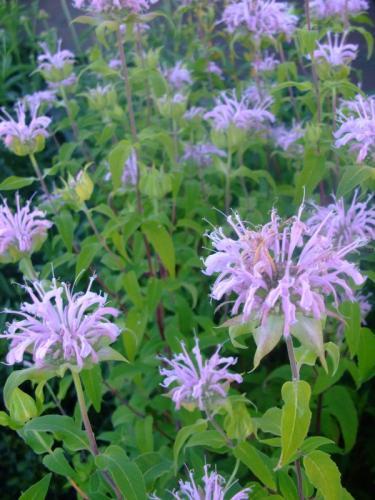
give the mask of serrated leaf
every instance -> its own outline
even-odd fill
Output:
[[[306,438],[300,449],[302,454],[307,454],[318,448],[322,446],[334,444],[334,441],[325,437],[321,436],[314,436]]]
[[[96,412],[100,412],[101,407],[102,395],[102,375],[100,366],[101,365],[97,364],[92,366],[92,368],[83,370],[81,372],[82,381],[85,389],[85,392],[92,404]]]
[[[134,462],[130,461],[125,452],[120,446],[112,445],[107,448],[105,452],[95,457],[95,463],[100,469],[109,471],[110,474],[126,500],[146,500],[147,498],[145,484],[143,476],[138,466]]]
[[[264,460],[261,453],[253,446],[246,442],[244,442],[235,447],[233,451],[234,456],[247,466],[248,468],[264,485],[273,490],[276,490],[276,485],[274,477],[271,470]]]
[[[303,458],[303,462],[306,473],[309,480],[322,496],[326,500],[341,500],[341,496],[342,490],[340,478],[340,473],[336,465],[327,453],[317,450],[315,450]]]
[[[279,460],[278,467],[282,467],[288,463],[303,443],[308,431],[311,419],[311,412],[309,406],[311,391],[310,385],[304,381],[294,381],[284,383],[281,393],[284,404],[282,409],[281,426],[281,440],[282,446],[281,455]]]
[[[172,237],[161,223],[154,221],[146,221],[141,227],[143,232],[159,256],[163,264],[172,278],[175,278],[175,252]]]
[[[302,345],[313,351],[319,358],[323,367],[327,371],[327,366],[324,353],[323,336],[323,325],[321,320],[305,316],[302,314],[297,313],[297,322],[291,326],[291,334],[298,339]]]
[[[43,500],[46,498],[48,491],[52,474],[50,473],[43,478],[39,481],[26,490],[19,498],[19,500]]]
[[[255,370],[259,365],[261,360],[270,352],[271,352],[280,340],[282,336],[283,330],[283,323],[284,321],[282,317],[278,315],[269,315],[265,323],[254,329],[254,337],[257,347],[253,363],[254,363],[253,370]]]

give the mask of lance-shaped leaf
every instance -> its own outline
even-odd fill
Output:
[[[309,407],[309,403],[311,394],[311,389],[308,383],[304,381],[293,381],[284,383],[282,390],[282,398],[284,402],[281,419],[281,445],[282,447],[280,459],[277,467],[279,468],[287,464],[293,457],[302,444],[307,434],[309,428],[311,417],[311,412]]]
[[[297,314],[297,322],[292,326],[291,331],[292,335],[296,337],[301,343],[303,345],[314,352],[319,358],[324,369],[328,372],[328,370],[325,358],[325,351],[323,341],[323,328],[322,321],[314,318],[307,317],[301,314]]]
[[[257,347],[257,349],[254,358],[254,370],[258,367],[260,362],[268,353],[272,351],[277,344],[281,338],[283,330],[283,318],[280,316],[270,315],[265,323],[266,324],[261,325],[254,330],[254,337]]]
[[[330,457],[329,455],[319,450],[316,450],[304,457],[303,462],[306,473],[309,480],[318,491],[324,500],[342,500],[342,489],[340,479],[340,473],[335,463]]]
[[[49,473],[43,478],[39,481],[27,489],[19,498],[19,500],[44,500],[47,495],[52,474]]]
[[[247,442],[241,442],[233,451],[234,456],[247,466],[252,473],[266,486],[272,490],[276,490],[276,484],[271,470],[266,462],[263,458],[263,454],[254,447]]]
[[[146,221],[142,226],[142,231],[150,242],[159,256],[163,264],[172,278],[175,278],[175,252],[172,238],[167,230],[159,223],[155,221]]]

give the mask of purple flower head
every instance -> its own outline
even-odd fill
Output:
[[[207,409],[219,401],[226,398],[230,383],[234,382],[241,383],[243,378],[237,374],[233,374],[228,371],[229,366],[235,365],[238,359],[231,357],[220,357],[219,353],[221,346],[219,346],[213,355],[206,361],[203,360],[198,341],[196,339],[195,346],[192,350],[193,356],[189,355],[184,344],[181,342],[182,352],[176,355],[170,360],[162,356],[161,360],[168,365],[166,368],[161,368],[160,372],[165,378],[161,385],[165,388],[175,385],[170,391],[170,395],[175,405],[177,410],[184,406],[196,406],[201,410]]]
[[[247,130],[259,130],[263,129],[266,123],[275,121],[275,117],[268,109],[272,103],[272,97],[267,97],[262,100],[259,99],[256,103],[252,104],[245,94],[239,101],[238,99],[234,90],[231,92],[223,92],[216,100],[216,105],[213,110],[205,114],[204,117],[207,120],[212,120],[215,130],[226,130],[232,125],[237,128]]]
[[[339,121],[341,125],[338,130],[334,133],[335,140],[335,147],[338,148],[348,145],[351,152],[357,153],[357,163],[364,161],[369,156],[374,157],[375,153],[375,98],[371,97],[365,99],[358,95],[355,100],[350,103],[347,107],[349,111],[348,115],[344,110],[340,110],[339,115]]]
[[[202,107],[194,106],[192,107],[184,113],[184,118],[189,121],[198,118],[202,118],[206,110]]]
[[[231,313],[236,316],[241,312],[240,320],[244,322],[254,320],[265,328],[270,315],[275,316],[281,315],[284,336],[291,334],[291,329],[297,322],[297,313],[320,320],[327,314],[326,302],[329,296],[333,297],[334,305],[338,306],[338,295],[342,294],[349,300],[354,301],[354,293],[350,284],[350,279],[357,285],[364,283],[364,278],[353,264],[346,260],[346,256],[362,245],[362,241],[356,240],[342,248],[337,248],[329,237],[325,236],[324,229],[334,215],[331,211],[314,231],[301,221],[303,204],[298,211],[298,215],[286,221],[282,221],[275,210],[272,211],[271,221],[261,228],[251,229],[247,228],[238,215],[228,217],[227,221],[235,232],[236,238],[226,237],[221,227],[208,235],[216,252],[206,258],[204,273],[209,276],[218,274],[210,295],[216,300],[220,300],[225,296],[232,296],[234,301]]]
[[[119,59],[111,59],[108,64],[109,68],[116,70],[121,68],[121,60]]]
[[[342,19],[348,18],[348,15],[356,15],[363,11],[368,9],[369,5],[367,0],[311,0],[310,5],[311,11],[314,16],[319,19],[323,19],[331,17],[339,17]]]
[[[178,62],[174,67],[164,71],[164,75],[168,82],[173,88],[173,89],[177,90],[181,89],[185,85],[190,85],[192,82],[190,71],[184,66],[183,66],[182,62]]]
[[[122,10],[126,10],[130,11],[134,13],[140,13],[149,9],[151,5],[157,2],[159,0],[73,0],[73,6],[78,9],[82,9],[93,12],[98,13],[105,13]]]
[[[66,86],[66,82],[73,76],[73,66],[75,62],[74,54],[70,51],[61,49],[62,41],[60,38],[57,45],[57,51],[54,53],[51,52],[46,42],[39,43],[41,47],[44,51],[44,53],[40,54],[37,59],[38,63],[38,69],[49,83],[61,85],[64,81],[63,85]]]
[[[131,152],[125,163],[124,168],[121,179],[123,184],[126,185],[136,186],[138,179],[138,167],[137,156],[136,152],[133,148]]]
[[[313,231],[326,219],[327,215],[331,213],[332,215],[325,225],[322,232],[333,241],[338,248],[344,247],[352,243],[357,240],[361,240],[363,244],[371,241],[375,239],[375,209],[372,203],[373,196],[369,195],[367,199],[361,202],[356,200],[360,191],[356,190],[350,207],[346,207],[343,198],[337,199],[333,195],[333,202],[324,208],[313,203],[314,211],[306,223]]]
[[[19,196],[17,192],[16,197],[16,210],[14,211],[9,208],[6,199],[0,206],[0,262],[7,262],[16,261],[24,255],[29,255],[34,251],[39,249],[46,238],[48,229],[52,226],[52,223],[45,219],[45,213],[37,209],[31,210],[30,206],[31,202],[27,201],[25,205],[21,207]]]
[[[209,61],[207,65],[207,72],[212,74],[216,74],[217,76],[221,78],[223,74],[223,70],[214,62],[213,61]]]
[[[268,52],[265,52],[262,59],[258,59],[253,62],[253,66],[256,72],[260,74],[270,72],[274,70],[280,63],[280,61],[273,55],[275,54],[268,54]]]
[[[202,485],[198,485],[194,477],[193,471],[188,471],[189,479],[188,481],[179,480],[179,489],[172,492],[173,498],[177,500],[248,500],[251,489],[249,488],[244,489],[233,495],[228,494],[231,485],[227,489],[225,479],[215,471],[209,472],[210,465],[204,465],[204,475],[202,479]]]
[[[26,95],[22,100],[26,105],[32,114],[37,112],[42,105],[44,105],[49,108],[57,102],[56,93],[51,90],[45,90],[43,91],[39,91],[34,93],[30,95]]]
[[[38,108],[33,108],[30,113],[31,119],[29,123],[26,123],[26,112],[24,102],[18,102],[15,107],[17,118],[16,120],[2,108],[4,118],[0,117],[0,137],[6,146],[16,154],[22,156],[41,151],[44,147],[45,139],[48,135],[47,128],[52,120],[46,116],[37,116]]]
[[[117,309],[106,306],[107,297],[90,291],[94,278],[91,278],[88,288],[86,292],[74,293],[68,284],[63,283],[59,285],[54,278],[51,287],[46,289],[42,282],[37,281],[24,287],[29,295],[31,302],[24,302],[21,306],[19,311],[5,311],[20,317],[7,325],[7,329],[3,337],[10,339],[10,348],[6,359],[9,364],[22,363],[25,352],[31,353],[36,367],[57,366],[67,363],[82,369],[87,361],[98,363],[102,353],[100,349],[115,341],[121,330],[107,317],[117,317],[119,313]]]
[[[314,57],[318,63],[325,62],[333,67],[345,65],[349,64],[357,57],[358,45],[354,44],[346,44],[345,42],[347,34],[345,32],[340,39],[340,34],[336,33],[332,36],[332,32],[327,32],[327,43],[321,44],[323,43],[317,42],[318,47],[314,52]]]
[[[184,154],[181,159],[181,161],[190,161],[200,167],[206,167],[212,165],[212,156],[215,155],[224,158],[226,157],[226,153],[212,144],[199,143],[201,144],[186,144],[184,150]]]
[[[293,124],[292,128],[288,129],[283,125],[278,126],[273,128],[271,132],[271,136],[275,143],[277,147],[281,148],[285,152],[302,154],[303,150],[303,146],[296,142],[304,136],[304,131],[301,124],[297,124]]]
[[[289,40],[295,30],[298,22],[298,17],[291,12],[290,4],[283,2],[279,2],[275,0],[233,0],[225,9],[223,15],[222,20],[226,25],[229,32],[233,32],[242,26],[249,31],[257,41],[263,38],[269,38],[273,39],[279,35],[284,34]]]

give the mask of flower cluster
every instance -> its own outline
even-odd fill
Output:
[[[168,82],[174,90],[179,90],[185,85],[191,85],[192,81],[191,75],[188,69],[184,66],[182,62],[178,62],[174,67],[164,71],[164,75]]]
[[[249,498],[250,488],[244,489],[232,496],[228,496],[227,494],[231,486],[230,483],[226,488],[225,479],[215,471],[209,472],[209,465],[204,465],[204,475],[202,479],[202,484],[200,487],[195,480],[193,471],[188,471],[189,479],[188,481],[179,480],[179,489],[172,492],[173,498],[180,500],[222,500],[226,499],[231,500],[246,500]]]
[[[199,143],[201,144],[186,144],[185,146],[184,153],[181,159],[183,161],[190,161],[194,163],[200,167],[206,167],[212,164],[212,156],[215,155],[224,158],[226,157],[226,153],[212,144]]]
[[[16,120],[8,113],[3,109],[4,118],[0,117],[0,137],[6,146],[16,154],[20,156],[24,156],[38,152],[44,149],[45,139],[49,135],[47,129],[52,120],[46,116],[37,116],[38,109],[35,106],[30,109],[31,120],[27,125],[26,120],[26,110],[23,102],[18,102],[15,107],[17,118]]]
[[[57,45],[57,51],[54,53],[51,52],[47,44],[43,42],[40,45],[44,52],[38,56],[37,60],[38,62],[38,70],[41,72],[51,89],[56,89],[59,87],[64,87],[72,85],[76,82],[76,78],[73,72],[73,66],[75,62],[75,56],[70,50],[61,50],[62,41],[60,38]]]
[[[331,295],[337,308],[338,304],[338,292],[350,300],[354,300],[354,293],[350,284],[350,279],[357,285],[364,283],[364,278],[354,264],[345,259],[347,255],[362,245],[362,240],[356,240],[338,249],[331,239],[323,233],[334,213],[330,211],[318,227],[312,231],[301,220],[303,205],[296,216],[283,222],[273,209],[271,221],[261,228],[252,230],[246,227],[238,215],[228,217],[227,221],[236,233],[237,239],[225,236],[221,227],[208,235],[215,249],[215,253],[206,258],[204,273],[208,275],[219,274],[212,288],[212,296],[216,301],[231,293],[235,298],[232,310],[233,315],[239,314],[242,308],[242,321],[254,320],[265,326],[270,315],[282,315],[284,336],[289,336],[292,327],[297,321],[297,311],[303,314],[321,320],[327,313],[327,297]]]
[[[248,130],[252,129],[257,130],[263,129],[265,124],[270,122],[272,123],[275,119],[274,115],[268,110],[272,103],[272,98],[268,97],[257,100],[253,105],[245,94],[239,101],[234,90],[231,92],[223,92],[216,100],[216,106],[204,115],[205,120],[212,120],[215,130],[226,130],[232,125],[240,129]]]
[[[21,304],[20,311],[7,310],[6,312],[20,317],[7,325],[7,330],[2,337],[10,340],[10,348],[6,359],[9,364],[22,362],[26,351],[31,353],[35,365],[40,367],[57,366],[68,363],[82,369],[86,360],[96,363],[100,360],[101,350],[110,343],[114,342],[120,333],[120,329],[107,318],[116,316],[120,313],[117,309],[106,306],[107,298],[91,291],[93,279],[92,277],[85,293],[73,293],[71,288],[65,283],[59,285],[54,278],[51,288],[46,290],[42,282],[35,282],[24,287],[32,301]]]
[[[297,143],[304,135],[304,131],[301,125],[297,123],[292,126],[292,128],[288,129],[283,125],[279,125],[271,130],[271,136],[275,143],[277,147],[281,148],[284,152],[301,153],[303,152],[303,146]]]
[[[226,25],[229,32],[233,32],[240,27],[244,27],[252,34],[255,39],[268,38],[274,38],[282,34],[289,39],[296,29],[298,17],[292,13],[289,5],[285,2],[279,2],[275,0],[233,0],[225,9],[223,15],[222,20]]]
[[[346,209],[343,197],[337,200],[333,196],[333,202],[324,208],[313,203],[314,212],[307,221],[307,225],[314,230],[319,227],[329,214],[331,215],[324,226],[323,231],[325,235],[331,239],[338,248],[342,248],[358,240],[362,241],[364,244],[375,239],[375,209],[371,204],[373,197],[371,194],[365,201],[357,201],[359,192],[360,191],[356,190],[351,205]]]
[[[318,62],[327,62],[330,66],[335,67],[349,64],[357,57],[358,45],[354,44],[346,44],[346,32],[342,36],[338,33],[334,33],[333,37],[331,32],[327,32],[327,43],[316,42],[318,47],[314,52],[314,57]]]
[[[47,231],[53,224],[45,219],[45,214],[41,211],[37,209],[31,210],[30,201],[27,202],[25,206],[21,207],[18,193],[16,196],[16,210],[12,211],[9,207],[5,199],[0,206],[0,262],[17,261],[22,255],[29,254],[39,249],[47,235]]]
[[[357,162],[362,162],[370,155],[372,158],[375,154],[375,98],[371,97],[365,99],[358,95],[355,100],[345,106],[350,112],[347,114],[343,108],[339,113],[339,120],[341,124],[337,131],[334,134],[335,140],[335,147],[340,148],[349,144],[349,151],[358,153],[357,158]]]
[[[221,347],[219,346],[214,354],[206,361],[203,360],[197,339],[195,345],[192,351],[194,358],[189,355],[184,344],[181,344],[182,352],[176,355],[170,360],[164,357],[160,358],[169,367],[160,369],[160,374],[166,378],[161,385],[166,388],[172,385],[177,384],[169,391],[177,410],[184,406],[197,406],[201,410],[208,409],[213,404],[226,396],[230,383],[234,382],[241,383],[243,378],[237,374],[233,374],[228,371],[229,366],[236,364],[236,358],[230,357],[220,357],[219,352]]]
[[[319,19],[323,19],[331,17],[339,17],[342,19],[348,18],[348,15],[355,15],[369,8],[368,0],[311,0],[310,5],[313,15]]]
[[[213,61],[209,61],[207,65],[207,71],[208,73],[217,75],[218,77],[222,77],[223,73],[223,70]]]
[[[280,62],[274,55],[275,54],[268,54],[268,52],[267,52],[262,56],[264,57],[256,59],[253,63],[253,67],[256,72],[258,74],[270,72],[274,70]]]
[[[32,114],[37,112],[42,105],[48,105],[44,107],[50,107],[57,102],[56,93],[52,90],[45,90],[43,91],[37,91],[32,94],[24,96],[22,100],[25,103]]]
[[[102,13],[120,10],[127,10],[135,13],[139,13],[143,11],[148,10],[152,4],[156,3],[159,0],[73,0],[73,6],[78,9],[84,9],[91,12]]]

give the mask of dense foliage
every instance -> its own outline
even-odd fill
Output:
[[[367,0],[305,0],[303,5],[272,0],[186,1],[118,0],[61,0],[61,15],[68,19],[73,49],[57,36],[37,2],[23,7],[17,0],[0,0],[1,43],[0,102],[1,176],[0,245],[2,316],[1,352],[4,408],[0,411],[3,499],[61,498],[146,500],[175,498],[192,500],[299,499],[349,500],[371,498],[372,418],[374,412],[369,383],[375,372],[375,337],[371,330],[372,246],[375,235],[375,209],[372,202],[375,150],[375,99],[362,91],[361,71],[352,67],[362,45],[371,61],[373,42]]]

